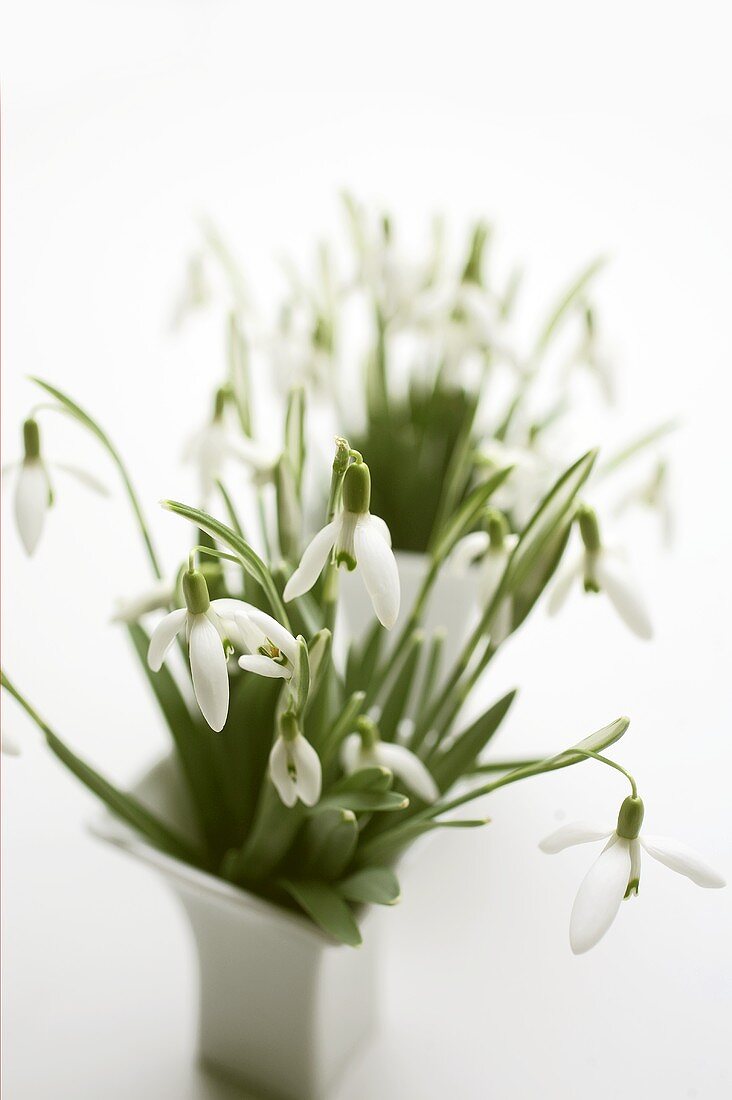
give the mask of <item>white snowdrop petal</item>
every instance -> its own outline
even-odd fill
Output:
[[[539,849],[548,854],[555,854],[571,846],[597,841],[609,838],[614,831],[613,826],[606,827],[598,824],[581,821],[566,824],[552,833],[539,843]]]
[[[322,783],[322,770],[319,756],[314,748],[303,735],[299,734],[291,744],[290,750],[296,771],[296,782],[297,792],[302,802],[308,806],[313,806],[319,801]]]
[[[151,636],[149,645],[147,658],[149,667],[155,672],[159,671],[167,654],[177,635],[186,623],[187,610],[183,608],[174,611],[165,616],[157,625]]]
[[[475,561],[479,557],[486,553],[490,544],[490,537],[486,531],[476,531],[465,536],[457,542],[450,556],[450,564],[458,572],[466,571]]]
[[[293,807],[297,799],[295,784],[289,772],[289,760],[286,743],[280,735],[276,740],[271,751],[269,759],[269,766],[270,776],[281,801],[289,808]]]
[[[723,888],[726,884],[725,879],[692,849],[683,843],[668,838],[642,835],[639,839],[642,846],[649,855],[672,870],[687,877],[697,885],[707,888]]]
[[[284,590],[284,600],[288,602],[310,590],[315,583],[324,567],[338,536],[341,523],[340,515],[316,534],[304,552],[298,567],[290,578]]]
[[[354,536],[354,542],[357,564],[362,573],[364,581],[378,619],[389,630],[394,624],[398,616],[400,603],[400,584],[397,564],[391,548],[387,546],[379,532],[371,522],[371,517],[366,515],[357,524]]]
[[[28,555],[32,555],[40,539],[49,502],[50,487],[46,470],[40,459],[23,461],[16,482],[14,504],[16,521],[21,540]]]
[[[565,603],[573,584],[582,573],[582,560],[574,562],[562,570],[551,591],[547,605],[547,610],[550,615],[554,615],[559,612]]]
[[[381,536],[390,548],[392,545],[392,540],[390,530],[386,522],[380,517],[371,514],[370,520],[374,528]]]
[[[594,947],[605,934],[614,920],[624,896],[630,877],[631,859],[628,841],[614,835],[593,865],[580,886],[572,911],[570,921],[570,944],[574,954],[581,954]]]
[[[223,727],[227,718],[229,702],[229,684],[226,657],[220,636],[214,625],[205,614],[195,614],[192,618],[189,643],[191,668],[194,692],[203,716],[211,728],[218,733]]]
[[[366,766],[366,764],[363,758],[361,737],[356,732],[347,736],[342,743],[340,754],[341,765],[346,773],[352,773]]]
[[[425,802],[432,803],[439,797],[439,790],[433,777],[422,761],[417,756],[404,746],[395,743],[381,742],[377,745],[375,754],[379,762],[392,771],[395,776],[399,777],[410,790]]]
[[[597,580],[615,608],[620,617],[633,632],[644,640],[650,639],[654,633],[649,615],[643,601],[635,589],[608,561],[607,555],[601,554],[597,561],[595,569]]]
[[[285,666],[264,655],[258,654],[244,655],[239,658],[238,663],[241,668],[265,677],[289,679],[291,676],[291,670]]]
[[[70,464],[55,462],[52,464],[53,468],[61,470],[74,478],[81,484],[87,488],[103,496],[109,496],[109,491],[105,485],[91,473],[83,468]]]
[[[163,609],[168,606],[173,597],[173,586],[168,582],[161,580],[148,590],[135,597],[127,599],[121,599],[117,601],[112,621],[132,623],[151,611]]]
[[[273,617],[265,612],[251,605],[245,604],[249,618],[285,655],[294,666],[298,656],[298,643],[291,633]]]

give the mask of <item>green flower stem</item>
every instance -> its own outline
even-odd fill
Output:
[[[626,769],[616,762],[596,752],[589,750],[576,750],[584,756],[598,761],[610,767],[624,775],[630,783],[633,799],[638,797],[637,785],[635,779]]]
[[[51,729],[2,671],[0,683],[21,706],[41,731],[50,749],[65,766],[71,772],[118,817],[133,827],[157,847],[171,855],[194,866],[204,866],[204,861],[200,853],[182,837],[172,830],[132,796],[118,789],[76,755]]]
[[[99,441],[107,451],[118,470],[140,531],[153,571],[157,579],[162,579],[163,575],[139,500],[122,458],[110,439],[93,418],[64,393],[53,386],[36,377],[30,377],[32,381],[60,402],[60,406],[51,406],[57,410],[71,416],[89,430]]]

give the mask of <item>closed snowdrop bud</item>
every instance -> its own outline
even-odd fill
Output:
[[[628,628],[644,640],[651,639],[653,631],[650,619],[643,601],[629,578],[622,553],[602,545],[597,517],[593,509],[583,505],[577,511],[577,519],[583,544],[583,553],[561,572],[549,599],[548,608],[549,614],[556,614],[564,604],[575,581],[581,581],[586,593],[604,593]]]
[[[642,851],[700,886],[707,888],[722,888],[725,884],[724,879],[694,852],[683,844],[665,838],[651,837],[640,832],[644,817],[644,804],[635,792],[622,802],[615,827],[579,822],[563,826],[540,843],[540,849],[546,853],[555,854],[571,846],[602,840],[606,840],[606,845],[581,884],[572,911],[570,921],[570,944],[574,954],[582,954],[596,945],[609,929],[619,910],[622,901],[638,894],[640,880]]]
[[[39,542],[43,529],[47,512],[53,504],[54,497],[49,470],[54,468],[72,476],[86,487],[106,496],[106,489],[97,479],[84,470],[65,463],[48,463],[42,455],[39,423],[31,416],[23,423],[23,445],[24,455],[21,463],[12,463],[3,469],[3,474],[18,469],[14,500],[14,509],[17,528],[24,548],[29,556],[33,554]]]
[[[341,511],[313,539],[303,554],[299,565],[285,587],[284,598],[288,602],[302,595],[312,588],[333,553],[337,564],[344,565],[350,570],[358,569],[361,573],[378,619],[387,628],[392,628],[398,616],[400,603],[400,588],[398,570],[392,550],[389,531],[384,521],[369,512],[371,484],[368,466],[358,460],[347,468],[343,479]]]
[[[395,743],[381,741],[377,726],[370,718],[362,717],[357,721],[357,731],[346,738],[341,751],[341,762],[345,772],[350,773],[369,767],[378,766],[385,767],[404,783],[406,787],[425,802],[432,803],[439,797],[439,790],[433,777],[423,762],[405,746]]]

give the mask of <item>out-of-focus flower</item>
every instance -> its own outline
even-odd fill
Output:
[[[651,472],[650,476],[623,496],[616,506],[615,515],[619,516],[636,507],[646,508],[656,512],[660,521],[661,535],[664,545],[669,546],[673,543],[675,530],[674,515],[669,490],[668,466],[665,462],[659,461]]]
[[[24,457],[21,461],[7,465],[3,470],[3,475],[14,470],[18,470],[14,498],[14,509],[17,528],[24,547],[29,557],[35,551],[41,536],[47,512],[54,502],[54,495],[50,475],[50,469],[59,470],[70,475],[86,487],[102,495],[107,495],[107,489],[88,471],[69,464],[57,462],[49,463],[41,454],[39,425],[35,419],[29,418],[23,424]]]
[[[495,596],[512,552],[518,541],[517,536],[509,533],[505,517],[497,509],[491,509],[487,518],[488,530],[472,532],[459,541],[451,554],[451,564],[454,570],[463,571],[473,566],[478,572],[482,606],[487,608]],[[491,644],[497,647],[509,636],[512,627],[513,603],[511,596],[502,599],[494,615],[490,633]]]
[[[205,506],[218,481],[222,476],[226,462],[231,459],[241,462],[248,467],[257,483],[272,479],[277,457],[270,451],[242,434],[236,434],[225,424],[224,413],[227,394],[224,388],[217,391],[213,417],[188,443],[184,452],[184,460],[193,462],[197,466],[202,501]]]
[[[623,556],[620,551],[607,548],[600,541],[598,524],[593,510],[584,506],[577,511],[584,547],[580,555],[561,571],[548,602],[549,615],[556,614],[564,604],[574,582],[582,582],[585,592],[592,593],[604,592],[625,624],[640,638],[647,640],[652,637],[653,630],[649,615],[643,601],[629,577]]]
[[[554,854],[568,847],[594,841],[607,840],[607,844],[581,884],[572,911],[570,922],[570,942],[574,954],[584,953],[595,946],[608,930],[616,917],[622,900],[638,894],[641,866],[641,849],[656,860],[702,887],[722,888],[726,881],[698,855],[684,844],[670,839],[640,834],[644,811],[642,799],[630,796],[621,805],[617,826],[598,826],[583,822],[565,825],[541,842],[540,847],[545,853]]]

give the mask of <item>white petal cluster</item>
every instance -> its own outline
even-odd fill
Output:
[[[248,468],[256,481],[270,479],[277,457],[265,448],[248,437],[230,430],[225,421],[223,412],[218,409],[214,416],[188,443],[184,451],[184,460],[194,463],[198,471],[201,499],[204,507],[214,490],[216,482],[222,478],[228,460],[237,461]]]
[[[616,917],[623,899],[637,894],[642,851],[676,872],[687,877],[697,885],[707,888],[722,888],[726,881],[696,853],[684,844],[670,839],[642,834],[634,838],[620,836],[616,828],[581,822],[564,825],[541,842],[540,847],[545,853],[553,854],[575,845],[602,840],[608,841],[602,852],[590,869],[579,888],[570,919],[570,944],[574,954],[581,954],[595,946],[608,930]]]
[[[177,636],[183,631],[188,645],[194,693],[204,718],[213,730],[221,731],[228,715],[229,696],[228,657],[234,647],[247,650],[249,654],[240,658],[240,666],[261,675],[290,679],[297,654],[297,644],[293,636],[272,617],[243,601],[226,598],[212,601],[203,611],[192,611],[187,607],[173,611],[163,618],[151,636],[147,662],[153,671],[158,671]]]
[[[463,572],[472,567],[477,570],[479,581],[481,605],[488,608],[494,597],[503,577],[510,557],[518,541],[517,536],[512,534],[505,536],[500,546],[493,546],[488,531],[476,531],[466,536],[458,542],[453,551],[450,560],[451,567],[458,572]],[[513,619],[513,599],[508,596],[501,600],[494,616],[490,632],[491,644],[496,647],[502,644],[511,632]]]

